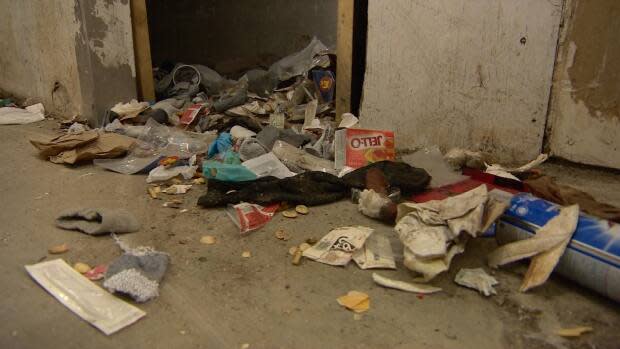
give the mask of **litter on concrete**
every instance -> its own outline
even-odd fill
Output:
[[[391,279],[380,275],[376,273],[373,273],[372,276],[374,282],[384,287],[420,294],[429,294],[439,292],[443,290],[441,288],[435,287],[425,284],[413,283],[396,280]]]
[[[13,107],[8,106],[0,107],[0,125],[25,124],[31,123],[43,120],[45,119],[44,113],[45,113],[43,105],[40,103],[33,105],[29,106],[24,109]]]
[[[150,247],[141,246],[134,248],[128,247],[117,238],[116,239],[124,253],[109,265],[105,274],[105,279],[103,286],[111,292],[118,293],[130,296],[136,301],[142,303],[157,297],[159,294],[159,286],[164,276],[169,264],[169,258],[168,254],[157,251]]]
[[[357,291],[349,291],[347,294],[337,298],[337,302],[342,306],[356,313],[361,313],[367,311],[370,307],[370,300],[369,295],[363,292]]]
[[[358,250],[362,248],[367,238],[372,234],[374,230],[370,228],[361,226],[354,226],[350,227],[344,227],[335,229],[331,231],[316,244],[303,252],[303,256],[310,259],[323,263],[336,266],[346,266],[352,258],[354,253]]]
[[[525,258],[531,258],[530,264],[522,283],[520,291],[524,292],[534,287],[540,286],[547,280],[564,252],[577,226],[579,211],[579,205],[574,205],[568,207],[562,208],[557,216],[550,220],[547,224],[537,231],[535,236],[529,239],[514,242],[503,246],[492,252],[488,257],[488,262],[491,267],[495,267],[519,260]]]
[[[146,315],[145,312],[121,300],[102,289],[76,271],[61,259],[57,259],[26,266],[27,271],[33,279],[60,302],[83,319],[107,335],[113,334],[123,328],[130,325]]]
[[[456,275],[454,281],[458,284],[470,288],[478,290],[482,294],[486,296],[497,294],[496,290],[492,287],[499,283],[496,279],[489,275],[481,268],[477,268],[473,269],[463,268]]]
[[[138,231],[141,225],[135,216],[125,210],[117,209],[93,208],[86,208],[82,209],[72,209],[66,210],[60,214],[56,220],[56,226],[63,229],[80,231],[89,235],[100,235],[108,233],[129,233]]]

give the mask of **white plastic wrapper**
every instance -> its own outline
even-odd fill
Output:
[[[315,171],[320,171],[336,175],[338,173],[334,167],[334,162],[326,159],[320,158],[311,154],[310,154],[303,150],[278,139],[274,144],[272,151],[282,163],[294,172]]]
[[[289,177],[296,175],[296,174],[288,169],[274,154],[271,152],[246,161],[241,164],[254,173],[258,177],[273,176],[281,179]]]
[[[61,259],[57,259],[32,265],[25,266],[27,271],[35,281],[64,305],[83,319],[87,321],[107,335],[114,333],[142,318],[146,313],[138,308],[115,297],[92,282],[77,272]]]

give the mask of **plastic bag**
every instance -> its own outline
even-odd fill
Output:
[[[195,174],[198,167],[196,166],[180,166],[169,168],[162,166],[158,166],[149,172],[146,182],[149,183],[164,181],[175,177],[181,175],[186,179],[191,179]]]
[[[4,107],[0,108],[0,125],[21,124],[26,124],[35,122],[40,121],[45,119],[42,109],[38,110],[32,106],[31,106],[24,109],[12,107]]]
[[[314,156],[301,149],[296,148],[288,143],[279,140],[274,143],[272,151],[288,168],[294,172],[315,171],[320,171],[336,175],[337,173],[334,167],[334,162]]]
[[[203,164],[203,173],[205,178],[211,179],[215,179],[223,181],[233,182],[256,180],[257,176],[247,168],[239,164],[228,164],[215,161],[205,161]]]
[[[209,145],[209,141],[213,136],[209,134],[192,134],[165,126],[150,118],[146,123],[142,134],[138,137],[140,145],[145,150],[149,150],[153,153],[158,153],[164,156],[177,156],[181,158],[188,158],[195,154],[201,154],[207,152]]]
[[[327,47],[319,40],[315,37],[313,37],[312,41],[302,50],[281,59],[272,65],[269,69],[269,73],[273,74],[278,80],[283,81],[299,75],[303,75],[309,71],[313,67],[319,64],[320,60],[315,60],[315,55],[328,50]]]
[[[290,177],[296,175],[296,174],[289,170],[274,154],[270,152],[250,160],[243,162],[242,165],[247,168],[251,171],[258,177],[273,176],[277,178],[283,178]]]

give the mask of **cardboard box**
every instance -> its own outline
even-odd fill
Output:
[[[394,132],[390,131],[380,130],[356,129],[349,128],[335,131],[335,168],[340,169],[346,166],[354,168],[359,168],[374,162],[385,160],[395,160]]]

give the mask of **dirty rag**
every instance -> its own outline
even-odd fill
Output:
[[[153,248],[141,246],[136,248],[129,248],[120,243],[124,253],[110,264],[105,275],[105,279],[103,286],[111,292],[124,294],[130,296],[136,301],[142,303],[157,297],[159,294],[159,285],[167,269],[169,262],[169,258],[168,254],[154,250]]]
[[[77,230],[90,235],[100,235],[108,233],[129,233],[138,231],[140,228],[140,223],[132,214],[124,210],[120,209],[90,208],[72,209],[64,211],[60,214],[56,220],[56,226],[63,229],[72,230]]]
[[[229,182],[210,180],[207,193],[199,198],[198,204],[204,207],[215,207],[242,202],[248,202],[263,205],[285,201],[291,203],[313,206],[337,201],[349,195],[351,188],[365,189],[366,185],[366,172],[371,168],[380,168],[386,176],[390,186],[400,188],[406,193],[411,193],[423,191],[431,180],[424,169],[415,168],[407,164],[385,161],[371,164],[346,174],[341,178],[328,173],[317,171],[311,171],[281,179],[273,177],[263,177],[254,181],[238,182]]]

